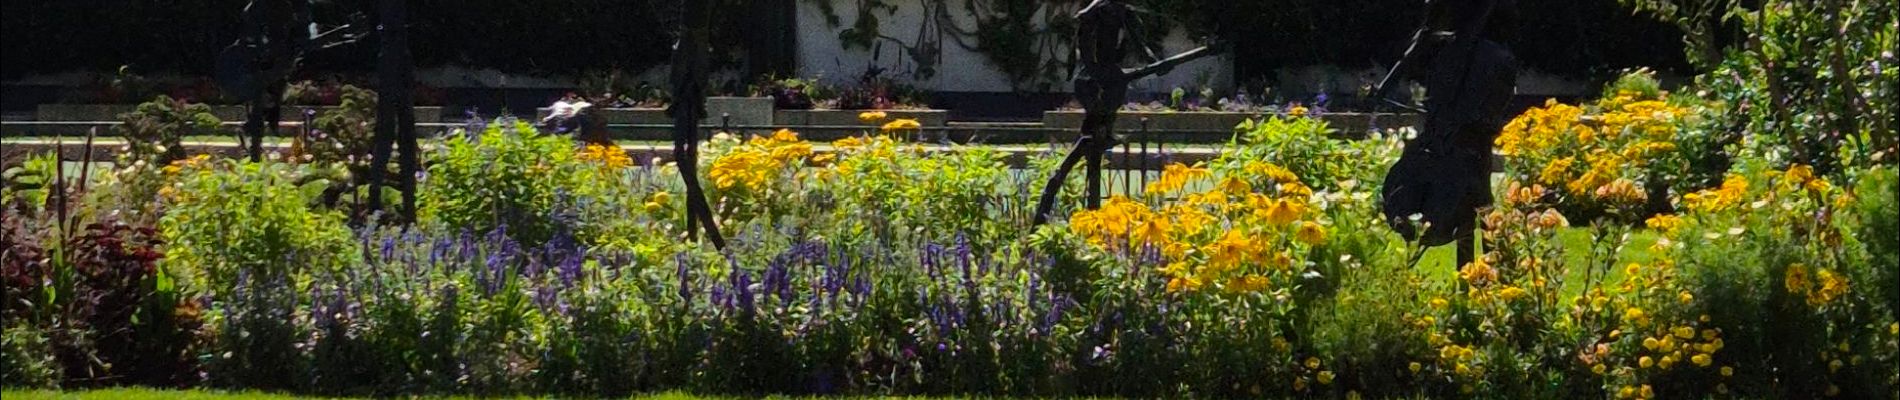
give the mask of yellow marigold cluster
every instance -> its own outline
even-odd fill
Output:
[[[1848,294],[1850,288],[1849,281],[1840,273],[1828,268],[1815,268],[1811,271],[1808,265],[1798,263],[1788,266],[1784,273],[1784,286],[1790,294],[1803,297],[1809,306],[1820,306],[1832,303]]]
[[[1699,212],[1715,212],[1722,211],[1736,207],[1748,194],[1749,184],[1745,177],[1737,175],[1726,176],[1722,186],[1684,195],[1683,201],[1689,209]]]
[[[1149,185],[1142,200],[1116,195],[1099,209],[1079,211],[1069,216],[1069,229],[1095,247],[1107,251],[1156,251],[1167,264],[1157,270],[1171,292],[1188,292],[1215,288],[1228,293],[1274,291],[1274,282],[1284,282],[1305,271],[1297,261],[1306,250],[1328,241],[1328,227],[1319,219],[1310,204],[1312,189],[1300,183],[1298,177],[1270,163],[1260,162],[1220,178],[1218,183],[1205,190],[1168,198],[1195,182],[1211,178],[1215,175],[1204,167],[1175,164],[1166,166],[1159,180]]]
[[[1496,140],[1497,149],[1518,179],[1551,187],[1559,191],[1556,201],[1598,208],[1635,208],[1649,199],[1645,183],[1652,181],[1650,169],[1677,155],[1677,123],[1692,114],[1692,109],[1626,92],[1585,107],[1573,106],[1550,100],[1542,107],[1531,108],[1508,123]]]
[[[782,129],[770,135],[756,137],[731,149],[713,160],[707,172],[708,176],[719,189],[741,188],[751,190],[764,190],[772,179],[787,169],[802,166],[813,154],[812,146],[799,138],[794,131]]]
[[[907,131],[915,131],[921,129],[921,125],[917,120],[911,119],[895,119],[881,126],[880,130],[885,133],[895,133]]]
[[[623,168],[632,164],[632,160],[623,149],[615,146],[596,144],[589,144],[582,149],[577,158],[583,161],[597,163],[606,168],[611,169]]]

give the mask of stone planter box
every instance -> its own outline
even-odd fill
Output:
[[[863,123],[857,118],[861,113],[875,110],[778,110],[775,112],[774,123],[780,126],[848,126],[863,125],[869,127],[873,125]],[[876,110],[887,114],[887,121],[894,119],[915,119],[924,127],[940,127],[948,125],[949,111],[945,110]]]
[[[135,111],[138,105],[124,104],[45,104],[37,106],[33,116],[33,121],[60,122],[116,122],[121,120],[120,115]],[[47,125],[43,126],[11,126],[6,129],[5,135],[83,135],[93,126],[79,125]],[[211,113],[229,125],[243,122],[246,117],[245,107],[232,105],[211,105]],[[320,113],[336,108],[332,106],[284,106],[281,122],[301,122],[303,110],[316,109]],[[417,123],[436,123],[442,120],[443,106],[420,106],[415,108]],[[101,135],[111,132],[110,125],[101,125]],[[239,128],[232,127],[233,132]]]
[[[1231,137],[1233,128],[1249,118],[1258,119],[1263,118],[1263,114],[1232,112],[1124,112],[1119,113],[1116,123],[1116,132],[1124,134],[1134,134],[1143,128],[1143,118],[1147,118],[1147,129],[1159,131],[1205,131],[1205,133],[1184,133],[1180,132],[1164,133],[1169,138],[1192,142],[1224,141]],[[1320,116],[1343,137],[1361,138],[1374,127],[1387,128],[1406,126],[1416,126],[1422,122],[1422,116],[1418,114],[1368,113],[1327,113]],[[1079,131],[1084,112],[1078,110],[1045,111],[1043,123],[1046,127]]]

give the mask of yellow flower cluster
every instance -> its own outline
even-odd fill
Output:
[[[921,125],[917,120],[911,119],[895,119],[881,126],[880,129],[883,133],[889,134],[907,131],[913,131],[921,129]]]
[[[1696,309],[1696,297],[1675,280],[1676,267],[1672,261],[1664,260],[1648,264],[1629,263],[1623,270],[1623,282],[1619,285],[1591,290],[1578,298],[1571,319],[1586,322],[1599,320],[1595,316],[1601,315],[1613,321],[1608,334],[1595,338],[1595,344],[1578,350],[1577,358],[1592,371],[1607,378],[1608,389],[1613,389],[1620,399],[1654,399],[1650,384],[1683,367],[1718,370],[1724,379],[1733,374],[1733,367],[1716,365],[1718,352],[1725,348],[1722,332],[1712,324],[1709,315],[1690,316],[1690,310]],[[1660,216],[1649,220],[1650,224],[1662,229],[1681,220],[1673,216]],[[1718,383],[1716,391],[1726,391],[1726,383]]]
[[[168,176],[173,176],[186,169],[191,169],[207,165],[210,158],[209,154],[199,154],[188,158],[176,160],[161,168],[161,171]]]
[[[1828,268],[1815,268],[1811,275],[1808,265],[1796,263],[1789,266],[1784,273],[1784,285],[1789,293],[1803,297],[1810,306],[1820,306],[1832,303],[1848,294],[1850,287],[1847,278],[1840,273]]]
[[[723,153],[713,160],[707,174],[717,188],[722,189],[740,188],[750,190],[764,190],[773,178],[787,169],[802,166],[813,153],[812,145],[800,139],[794,131],[782,129],[771,135],[756,137]]]
[[[1740,204],[1742,199],[1748,194],[1749,183],[1744,177],[1737,175],[1726,176],[1722,186],[1684,195],[1683,200],[1689,209],[1699,212],[1715,212],[1731,209]]]
[[[1215,175],[1204,167],[1175,164],[1166,166],[1161,177],[1146,188],[1147,203],[1119,195],[1108,200],[1100,209],[1076,212],[1068,219],[1070,230],[1102,250],[1137,251],[1148,248],[1159,252],[1168,264],[1158,270],[1170,292],[1191,292],[1212,288],[1230,292],[1259,292],[1273,290],[1274,283],[1289,280],[1300,272],[1295,260],[1307,249],[1328,240],[1327,227],[1317,219],[1309,202],[1313,191],[1284,169],[1265,162],[1257,162],[1236,172],[1204,191],[1184,194],[1175,199],[1166,198],[1195,182],[1208,179]],[[1253,182],[1270,182],[1265,192],[1256,191]]]
[[[1650,170],[1677,156],[1677,123],[1692,114],[1692,109],[1641,96],[1632,92],[1624,92],[1586,107],[1573,106],[1550,100],[1542,107],[1531,108],[1508,123],[1494,143],[1519,179],[1559,189],[1562,196],[1556,200],[1593,208],[1632,208],[1646,203],[1648,190],[1643,185],[1652,178]]]
[[[623,149],[615,146],[596,144],[589,144],[579,153],[577,158],[583,161],[597,163],[608,169],[617,169],[632,165],[632,160]]]

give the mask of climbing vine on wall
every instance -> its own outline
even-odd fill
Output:
[[[881,31],[879,18],[893,15],[900,8],[891,0],[848,0],[855,3],[852,19],[846,22],[836,4],[845,0],[804,0],[814,3],[832,27],[844,27],[837,36],[846,48],[864,49],[880,53],[884,45],[895,46],[906,58],[897,62],[919,80],[934,76],[941,61],[945,43],[950,43],[970,51],[985,55],[995,67],[1006,75],[1015,89],[1046,91],[1067,78],[1068,60],[1066,53],[1070,47],[1074,12],[1083,2],[1078,0],[924,0],[919,2],[924,16],[916,31],[887,33]]]

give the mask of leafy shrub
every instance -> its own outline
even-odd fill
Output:
[[[228,294],[252,280],[281,278],[305,272],[330,272],[347,265],[352,247],[342,216],[334,211],[313,210],[307,206],[310,189],[298,186],[297,172],[287,164],[270,162],[256,163],[229,160],[185,172],[178,185],[161,198],[168,208],[160,223],[164,239],[168,243],[165,264],[193,280],[195,288],[217,294]]]
[[[26,212],[42,210],[47,204],[48,197],[51,192],[56,172],[54,154],[43,154],[28,158],[21,165],[7,168],[0,177],[0,184],[4,184],[4,193],[0,193],[0,209],[17,209],[21,212]]]
[[[373,142],[377,100],[377,93],[366,89],[346,85],[341,88],[336,108],[320,113],[314,119],[310,137],[300,137],[290,153],[290,160],[320,164],[344,164],[354,173],[361,177],[368,167],[368,158]]]
[[[45,333],[22,320],[10,320],[0,335],[0,380],[9,388],[21,387],[34,388],[43,388],[56,387],[61,378],[51,342]]]
[[[126,139],[130,148],[121,164],[127,165],[139,162],[155,166],[183,159],[186,155],[180,143],[181,139],[188,136],[215,136],[222,121],[212,114],[209,107],[161,95],[141,105],[133,112],[121,115],[122,124],[119,128],[122,137]]]
[[[1879,282],[1875,270],[1891,268],[1867,262],[1853,251],[1843,251],[1843,236],[1852,234],[1851,214],[1839,212],[1851,205],[1851,193],[1814,174],[1811,167],[1797,164],[1781,171],[1755,161],[1741,166],[1722,186],[1684,196],[1685,214],[1653,218],[1650,224],[1664,232],[1667,257],[1679,264],[1688,292],[1681,299],[1696,306],[1728,341],[1716,361],[1734,365],[1735,385],[1749,385],[1741,390],[1804,398],[1831,395],[1861,397],[1889,395],[1898,371],[1894,363],[1893,315],[1867,296],[1880,292],[1865,287]],[[1779,382],[1773,387],[1758,387],[1768,381]]]
[[[1332,137],[1335,133],[1324,120],[1317,118],[1272,116],[1264,120],[1248,120],[1235,127],[1236,141],[1222,152],[1222,156],[1212,163],[1213,168],[1222,172],[1234,172],[1245,168],[1250,162],[1258,160],[1277,160],[1282,169],[1298,177],[1312,188],[1322,190],[1337,190],[1353,182],[1377,182],[1381,177],[1378,160],[1386,160],[1383,156],[1396,154],[1390,142],[1374,141],[1356,143]]]
[[[65,258],[55,282],[70,282],[71,287],[54,288],[55,292],[61,318],[75,324],[57,327],[70,333],[54,337],[70,341],[56,344],[66,379],[88,385],[130,384],[172,386],[189,383],[197,378],[194,346],[199,323],[195,304],[185,301],[170,278],[157,268],[162,255],[159,251],[158,231],[115,223],[94,223],[65,243],[62,254]]]
[[[1853,209],[1858,216],[1859,227],[1852,236],[1863,242],[1869,254],[1869,266],[1900,266],[1900,170],[1891,167],[1864,170],[1854,191],[1857,202]],[[1883,296],[1889,313],[1900,313],[1900,268],[1872,268],[1869,272],[1874,287],[1884,288]]]
[[[510,236],[527,245],[538,245],[565,227],[552,215],[557,205],[572,200],[568,189],[579,185],[577,172],[583,165],[577,162],[576,144],[561,136],[541,135],[530,123],[504,118],[479,132],[459,132],[450,136],[445,145],[435,150],[421,189],[419,204],[428,205],[420,210],[421,220],[485,232],[505,227]]]

